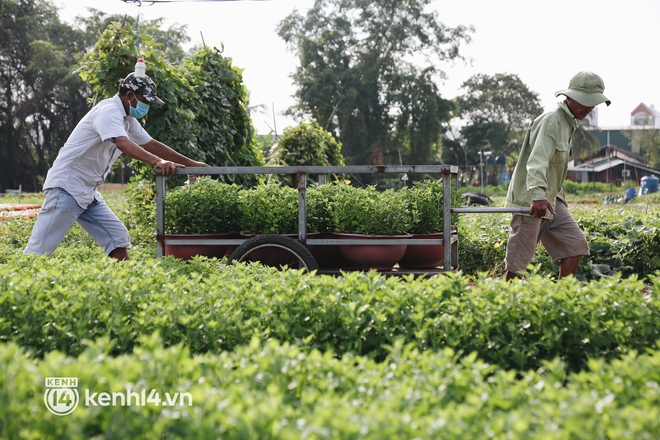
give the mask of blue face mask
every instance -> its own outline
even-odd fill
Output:
[[[144,117],[148,113],[150,106],[140,101],[137,101],[137,106],[135,107],[129,106],[129,115],[137,119]]]

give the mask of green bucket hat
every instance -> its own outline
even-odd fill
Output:
[[[600,76],[596,75],[595,73],[583,71],[576,74],[571,80],[567,89],[555,92],[555,96],[564,95],[576,101],[582,105],[588,107],[594,107],[604,102],[608,106],[612,103],[603,93],[605,88],[604,83]]]

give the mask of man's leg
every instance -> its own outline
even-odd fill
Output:
[[[128,251],[126,247],[121,247],[115,249],[109,253],[109,256],[118,260],[119,261],[128,260],[129,256]]]
[[[513,214],[511,222],[511,227],[507,244],[505,262],[507,271],[505,277],[506,280],[520,278],[519,272],[526,270],[534,255],[538,241],[539,233],[541,226],[542,219],[523,215]]]
[[[32,253],[40,255],[49,255],[54,252],[78,217],[83,211],[72,196],[60,188],[51,188],[45,190],[45,199],[33,229],[27,245],[23,253],[25,255]]]
[[[589,255],[589,246],[583,232],[579,227],[568,209],[563,203],[558,202],[556,206],[556,213],[549,227],[542,236],[541,240],[553,261],[560,261],[560,267],[558,279],[570,275],[576,276],[581,255]]]
[[[580,259],[580,255],[576,255],[578,256],[569,257],[561,260],[559,274],[559,279],[569,275],[575,276],[578,268]]]
[[[121,260],[125,260],[129,258],[127,249],[130,245],[130,237],[127,229],[124,225],[109,208],[102,198],[101,200],[94,200],[87,208],[84,213],[80,215],[77,221],[92,237],[98,245],[102,247],[108,256]]]

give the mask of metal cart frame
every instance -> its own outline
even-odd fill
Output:
[[[366,245],[366,241],[346,239],[308,239],[306,226],[307,210],[306,201],[307,175],[319,175],[319,183],[325,183],[326,174],[390,174],[442,174],[443,182],[443,231],[451,231],[451,213],[477,213],[500,212],[520,213],[525,210],[506,208],[451,208],[451,189],[452,177],[456,178],[459,168],[454,165],[369,165],[367,166],[292,166],[228,167],[201,167],[177,168],[176,175],[215,175],[222,174],[257,175],[276,174],[297,176],[299,241],[305,245]],[[164,201],[166,192],[165,177],[157,169],[156,184],[156,223],[157,257],[163,257],[165,244],[240,245],[250,239],[244,238],[184,240],[165,239],[164,213],[166,208]],[[449,245],[445,245],[442,272],[458,269],[458,236],[449,233]],[[444,245],[444,239],[411,239],[394,238],[369,241],[369,244],[392,245],[400,244],[417,245]],[[421,272],[435,272],[432,270],[424,270]]]

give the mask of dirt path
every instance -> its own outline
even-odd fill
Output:
[[[37,215],[41,207],[41,204],[0,204],[0,221],[6,219],[19,217],[26,218],[35,218]]]

